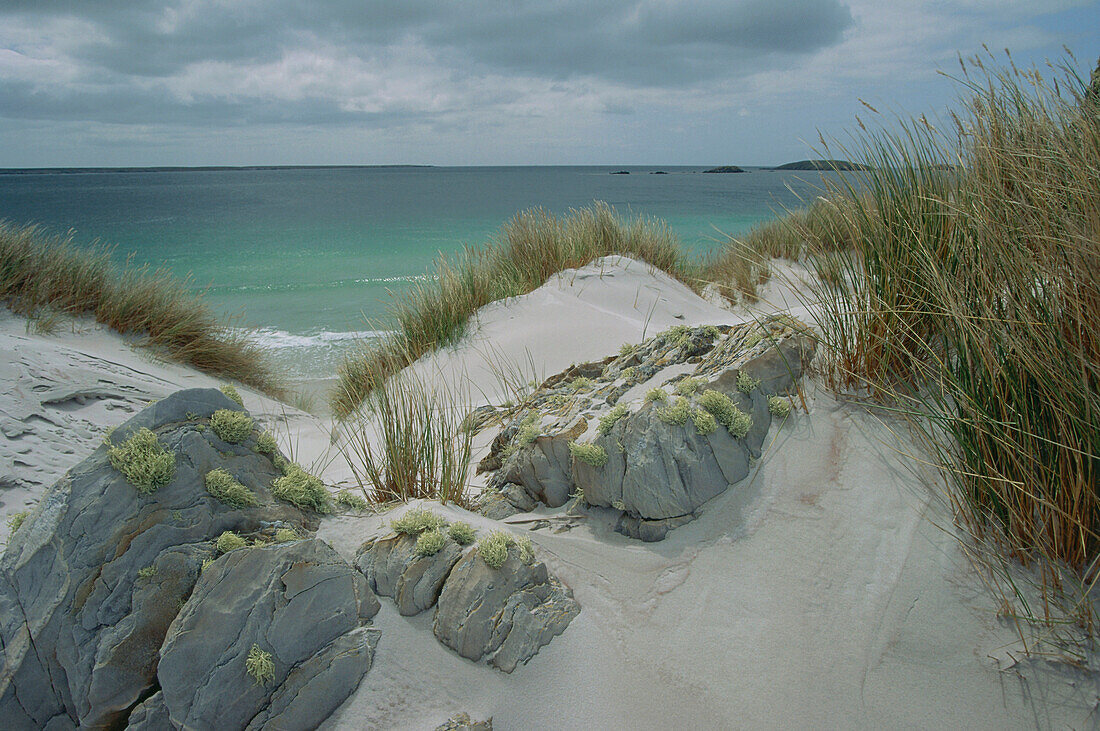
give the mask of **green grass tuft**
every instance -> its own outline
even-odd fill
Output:
[[[431,530],[442,530],[447,524],[445,519],[431,511],[423,508],[416,508],[407,511],[400,517],[391,521],[391,527],[395,532],[414,535]]]
[[[280,528],[275,531],[274,539],[276,543],[290,542],[291,541],[299,540],[301,537],[296,530],[289,528]]]
[[[601,435],[607,435],[611,430],[617,421],[629,414],[629,410],[623,403],[615,407],[607,414],[599,419],[598,432]]]
[[[238,509],[249,506],[254,506],[259,504],[256,494],[239,482],[229,473],[223,469],[216,469],[207,473],[204,480],[207,491],[218,500],[234,508]]]
[[[259,434],[256,439],[256,443],[254,448],[258,453],[270,455],[275,455],[278,451],[278,446],[274,436],[270,433],[265,431]]]
[[[504,531],[493,531],[479,540],[477,546],[478,554],[487,565],[497,570],[506,562],[508,555],[508,549],[516,543],[513,535]]]
[[[771,414],[780,418],[785,418],[790,414],[792,407],[789,399],[776,396],[771,396],[768,400],[768,409]]]
[[[761,383],[759,379],[754,379],[746,371],[739,371],[736,383],[738,390],[743,393],[747,394],[758,388]]]
[[[108,458],[112,466],[122,474],[141,493],[150,494],[171,481],[175,474],[175,455],[167,450],[161,445],[152,431],[143,427],[119,446],[109,446]]]
[[[657,408],[656,413],[657,417],[663,422],[670,425],[682,426],[686,424],[690,414],[690,402],[685,397],[679,396],[673,404]]]
[[[698,403],[705,410],[714,416],[718,423],[724,426],[730,434],[736,438],[745,438],[752,425],[751,416],[740,410],[726,394],[708,388],[699,396]]]
[[[592,443],[586,443],[570,442],[569,447],[570,452],[573,457],[594,467],[601,467],[606,465],[608,461],[608,456],[606,451],[602,446]]]
[[[448,533],[452,539],[460,546],[465,546],[470,544],[474,541],[476,533],[475,529],[467,523],[460,521],[456,521],[448,526]]]
[[[250,676],[257,685],[266,685],[274,679],[275,669],[273,655],[261,649],[258,645],[254,644],[251,648],[245,660],[246,673]]]
[[[369,505],[365,498],[346,489],[341,489],[334,498],[334,503],[341,508],[358,512],[363,512],[369,509]]]
[[[219,390],[227,397],[242,407],[244,406],[243,399],[236,388],[231,384],[226,384],[221,386]]]
[[[158,575],[158,568],[154,565],[149,565],[137,571],[137,577],[140,579],[148,579]]]
[[[440,551],[446,545],[447,539],[447,534],[440,528],[423,531],[418,537],[414,549],[415,555],[422,557],[434,555]]]
[[[21,511],[10,516],[8,520],[8,525],[9,529],[12,534],[19,530],[24,523],[29,514],[29,511]]]
[[[686,377],[678,382],[675,387],[677,394],[688,397],[697,392],[706,382],[704,378]]]
[[[219,409],[212,414],[210,420],[210,426],[219,438],[231,444],[237,444],[242,442],[250,436],[253,430],[254,421],[246,412],[223,409]]]
[[[225,531],[216,539],[215,546],[220,553],[228,553],[232,551],[247,547],[247,541],[236,533],[231,531]]]
[[[654,387],[647,392],[645,396],[645,402],[655,402],[668,403],[669,399],[668,393],[659,387]]]
[[[295,463],[287,463],[284,476],[275,480],[272,486],[272,493],[275,498],[291,503],[300,509],[308,509],[320,513],[326,513],[330,511],[330,500],[328,492],[323,483],[319,478],[308,473],[300,466]]]
[[[705,410],[698,408],[694,408],[691,413],[691,418],[698,433],[705,436],[710,434],[717,430],[718,424],[714,416]]]

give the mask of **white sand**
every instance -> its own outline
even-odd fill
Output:
[[[388,599],[374,622],[383,632],[375,664],[356,693],[325,725],[331,728],[431,728],[461,709],[478,719],[492,715],[497,729],[841,727],[938,728],[1093,727],[1100,689],[1095,679],[1056,663],[1010,661],[1016,647],[1013,629],[1000,621],[950,535],[936,526],[951,524],[931,494],[936,477],[896,451],[907,448],[891,427],[810,383],[810,412],[798,411],[770,434],[766,453],[748,479],[703,507],[701,517],[657,544],[645,544],[616,535],[599,509],[569,533],[532,532],[539,556],[574,592],[583,610],[562,635],[510,675],[464,660],[438,643],[431,632],[431,611],[414,618],[400,617]],[[500,400],[506,392],[494,374],[503,362],[522,363],[529,375],[547,376],[574,362],[598,358],[674,324],[733,322],[748,316],[709,305],[682,286],[636,262],[607,262],[564,274],[534,293],[482,309],[479,328],[466,342],[416,364],[420,374],[468,388],[475,401]],[[28,337],[20,320],[4,316],[0,325],[0,392],[0,418],[32,425],[35,435],[89,422],[88,431],[122,422],[144,397],[156,398],[180,387],[213,384],[211,379],[132,351],[120,337],[102,332]],[[5,429],[0,460],[12,459],[21,484],[0,491],[4,514],[33,499],[98,437],[77,438],[69,455],[43,435],[10,437]],[[103,399],[60,407],[43,406],[36,386],[68,379],[82,367],[117,389],[132,388],[133,400]],[[385,528],[386,517],[326,518],[320,533],[349,559],[362,541]],[[329,432],[316,419],[285,409],[304,462],[324,458]],[[246,405],[270,420],[283,414],[273,402],[246,393]],[[338,458],[325,471],[330,482],[349,477]],[[463,518],[481,527],[493,522],[467,513]]]

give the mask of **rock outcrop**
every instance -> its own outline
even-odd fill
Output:
[[[432,631],[439,640],[462,656],[475,661],[487,658],[489,665],[509,673],[521,663],[525,663],[564,629],[581,610],[570,590],[549,574],[544,563],[525,559],[521,552],[513,547],[499,569],[488,565],[475,550],[466,553],[451,571],[438,600]]]
[[[261,453],[256,431],[229,443],[208,426],[215,410],[244,411],[217,390],[184,390],[146,408],[110,435],[113,446],[125,445],[132,436],[144,435],[151,438],[155,457],[145,472],[103,444],[52,487],[10,541],[0,563],[0,713],[6,728],[122,727],[133,713],[133,723],[162,729],[166,712],[175,724],[180,712],[159,688],[171,683],[162,660],[162,645],[178,615],[197,616],[203,563],[217,556],[213,541],[225,531],[271,537],[279,527],[303,535],[317,527],[317,516],[272,497],[271,483],[283,474],[274,462],[284,459],[277,452]],[[214,497],[206,488],[205,475],[217,469],[225,470],[251,496],[237,508]],[[313,542],[266,548],[248,548],[215,560],[206,573],[259,556],[283,556]],[[237,571],[225,588],[246,595],[269,582],[271,575]],[[234,643],[229,616],[209,629],[206,641],[226,649]],[[302,686],[302,702],[307,702],[315,686],[312,681]],[[361,579],[362,606],[369,606],[369,590]],[[327,640],[308,655],[338,644]],[[276,687],[264,692],[272,705]],[[370,612],[357,610],[356,623]]]
[[[535,500],[557,508],[575,497],[587,504],[612,508],[622,512],[616,528],[628,536],[659,541],[672,528],[690,521],[702,505],[747,476],[751,460],[758,457],[772,420],[769,397],[791,391],[814,353],[814,342],[796,321],[778,316],[767,321],[731,327],[674,328],[605,361],[577,366],[544,382],[500,431],[478,470],[491,473],[489,489],[481,499],[481,510],[494,518],[532,509]]]
[[[451,570],[462,554],[462,550],[455,542],[447,541],[443,548],[433,555],[421,556],[416,553],[417,536],[399,533],[381,538],[363,545],[357,555],[356,566],[364,575],[371,589],[378,595],[392,598],[401,614],[405,616],[415,615],[434,606],[444,583]]]

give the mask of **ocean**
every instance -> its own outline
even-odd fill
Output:
[[[602,199],[624,216],[642,214],[666,220],[688,251],[701,258],[718,249],[727,236],[743,234],[755,224],[820,193],[821,173],[756,170],[738,174],[703,174],[700,167],[396,167],[178,168],[0,171],[0,220],[42,225],[53,234],[71,233],[77,244],[111,244],[116,260],[166,267],[189,280],[213,308],[249,329],[293,378],[312,379],[331,376],[343,351],[387,328],[386,307],[391,298],[429,275],[436,257],[493,239],[505,221],[521,210],[539,206],[558,215]]]

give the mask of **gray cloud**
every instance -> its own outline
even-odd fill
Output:
[[[682,87],[745,73],[838,43],[852,23],[851,13],[837,0],[809,0],[781,5],[762,0],[692,2],[688,0],[621,0],[615,3],[586,0],[520,1],[502,4],[498,0],[370,2],[351,0],[323,3],[288,0],[227,2],[166,0],[140,3],[45,0],[8,0],[0,16],[49,29],[35,54],[73,69],[63,84],[45,72],[34,78],[4,79],[0,116],[85,119],[147,123],[169,116],[192,123],[231,123],[243,117],[308,123],[361,121],[371,115],[352,111],[337,92],[319,89],[289,100],[259,88],[179,91],[180,80],[199,65],[219,64],[225,77],[263,74],[296,52],[360,62],[384,69],[396,49],[419,51],[415,61],[405,61],[411,75],[419,64],[456,79],[466,79],[469,87],[519,78],[538,81],[587,79],[632,88]],[[500,97],[520,95],[514,90],[500,90]]]

